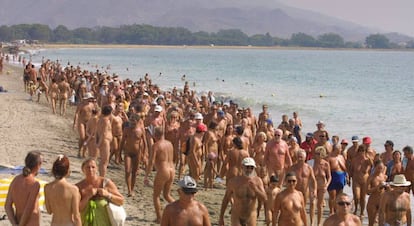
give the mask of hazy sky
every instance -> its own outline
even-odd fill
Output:
[[[387,31],[394,31],[414,36],[414,0],[278,0],[283,4],[303,9],[308,9],[328,15],[332,16],[359,24]]]

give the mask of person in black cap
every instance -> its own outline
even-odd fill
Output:
[[[209,213],[207,208],[201,203],[195,200],[195,195],[197,192],[197,183],[192,177],[188,176],[184,176],[184,178],[178,182],[179,187],[178,191],[179,199],[167,205],[163,213],[161,222],[161,226],[180,226],[184,225],[203,226],[209,226],[211,225]]]

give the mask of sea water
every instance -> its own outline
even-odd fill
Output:
[[[294,111],[298,112],[304,123],[303,133],[316,131],[316,121],[323,120],[330,134],[350,140],[351,136],[356,135],[360,137],[371,136],[373,140],[372,146],[379,152],[384,151],[383,143],[389,139],[395,142],[395,149],[401,149],[406,145],[412,145],[413,141],[410,136],[414,134],[414,104],[414,52],[404,51],[328,50],[291,50],[246,48],[242,49],[204,48],[183,47],[179,48],[100,48],[92,49],[49,49],[41,51],[32,56],[32,61],[39,62],[44,58],[58,61],[63,65],[79,65],[84,69],[105,71],[118,74],[123,78],[137,80],[148,73],[155,84],[166,90],[183,87],[184,82],[181,78],[184,74],[191,87],[201,94],[210,90],[215,93],[216,99],[225,101],[234,100],[242,107],[251,107],[257,116],[263,104],[268,104],[275,126],[280,123],[282,114],[286,114],[291,118]]]

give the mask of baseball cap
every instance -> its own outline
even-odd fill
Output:
[[[313,133],[310,132],[306,134],[306,137],[311,137],[309,138],[313,137]]]
[[[254,159],[250,157],[247,157],[242,160],[242,165],[245,166],[252,166],[256,168],[256,165]]]
[[[341,144],[348,144],[348,141],[346,139],[342,139]]]
[[[364,137],[363,140],[363,144],[371,144],[372,140],[371,137]]]
[[[352,136],[352,139],[351,137],[352,142],[359,142],[359,137],[357,136]]]
[[[197,184],[195,180],[190,176],[187,175],[183,177],[183,179],[178,182],[178,185],[182,188],[183,192],[189,194],[193,194],[197,192]]]
[[[205,124],[201,123],[196,127],[196,132],[200,133],[201,132],[206,132],[207,130],[207,126]]]

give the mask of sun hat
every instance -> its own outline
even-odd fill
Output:
[[[250,157],[247,157],[242,160],[242,165],[245,166],[252,166],[256,168],[256,165],[254,159]]]
[[[182,188],[183,192],[189,194],[193,194],[197,192],[197,184],[195,180],[190,176],[187,175],[183,177],[183,179],[178,182],[178,185]]]
[[[198,112],[198,113],[195,114],[194,119],[204,120],[203,119],[203,118],[202,114]]]
[[[155,113],[156,112],[162,112],[163,109],[162,106],[158,105],[154,108]]]
[[[352,136],[352,139],[351,137],[352,142],[359,142],[359,137],[355,135],[356,136]]]
[[[85,94],[83,98],[84,100],[94,98],[92,94],[93,93],[88,92],[86,93]]]
[[[390,182],[390,185],[393,186],[401,187],[406,186],[410,186],[411,184],[411,182],[406,180],[405,176],[402,174],[397,174],[399,175],[395,175],[392,182]]]

